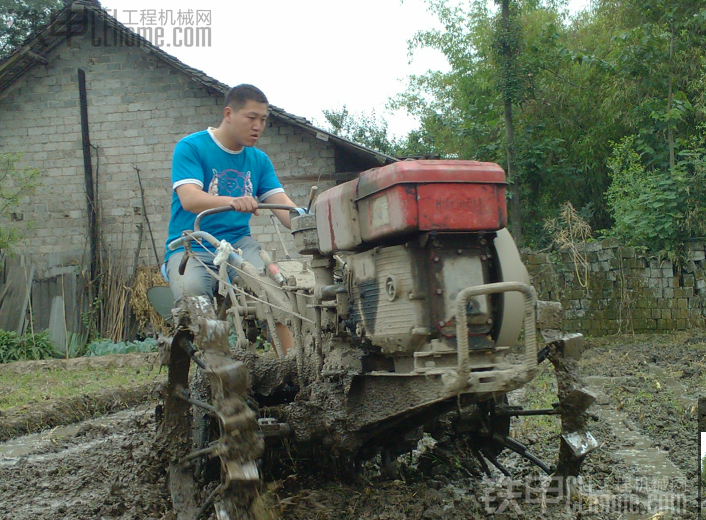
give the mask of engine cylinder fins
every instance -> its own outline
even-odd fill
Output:
[[[511,347],[515,345],[523,326],[525,310],[524,294],[518,292],[508,292],[501,295],[502,301],[496,339],[496,346]],[[527,270],[522,261],[514,240],[507,229],[503,228],[497,232],[494,241],[498,266],[500,282],[520,282],[530,286],[530,278]]]

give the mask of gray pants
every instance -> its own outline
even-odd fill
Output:
[[[206,267],[193,258],[189,258],[183,277],[178,271],[184,252],[180,251],[171,255],[166,265],[167,275],[174,298],[177,303],[185,296],[206,296],[210,298],[218,291],[218,279],[209,273]],[[264,264],[258,253],[261,248],[258,242],[250,236],[245,236],[233,244],[234,249],[241,249],[244,260],[260,269],[264,269]],[[194,247],[193,252],[214,274],[218,274],[218,267],[213,264],[214,255],[209,251]],[[237,272],[230,266],[227,271],[231,281],[236,278]]]

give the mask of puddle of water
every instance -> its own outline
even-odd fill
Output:
[[[621,378],[616,378],[600,376],[589,376],[584,378],[590,389],[598,394],[598,398],[591,411],[598,414],[622,442],[622,446],[618,447],[614,453],[618,457],[622,458],[625,462],[638,468],[639,474],[654,482],[679,482],[685,480],[685,474],[668,457],[668,452],[660,450],[654,446],[652,440],[647,436],[642,434],[625,413],[617,410],[606,396],[605,385]],[[670,518],[674,510],[669,501],[670,493],[652,490],[648,497],[637,497],[651,511],[651,515],[646,515],[627,514],[628,520],[639,520],[648,518],[658,512],[665,513],[664,519]],[[681,385],[675,380],[670,381],[666,376],[662,385]],[[654,506],[654,500],[665,505],[656,512]],[[648,501],[653,501],[651,505]]]
[[[74,436],[86,425],[109,427],[115,425],[141,413],[145,413],[145,410],[128,409],[109,415],[69,425],[57,427],[43,432],[16,438],[0,444],[0,468],[14,465],[24,457],[29,457],[40,447],[49,443],[59,443]],[[88,442],[73,446],[59,453],[38,454],[30,458],[33,460],[47,460],[85,449],[118,436],[117,433]]]

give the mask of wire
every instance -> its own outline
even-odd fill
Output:
[[[278,310],[294,316],[302,320],[315,325],[315,322],[301,315],[294,312],[290,309],[286,309],[259,298],[234,285],[227,281],[222,281],[202,260],[195,256],[192,257],[205,268],[212,276],[231,288],[236,291],[246,296]],[[275,285],[271,285],[278,289],[282,289]],[[252,276],[242,272],[248,276]]]
[[[259,283],[270,286],[270,287],[283,290],[287,292],[293,292],[291,288],[286,287],[282,287],[268,280],[259,280]],[[198,243],[201,247],[215,258],[216,254],[205,246],[201,238],[192,238],[193,241]],[[237,272],[246,276],[252,276],[245,271],[226,261],[226,265],[232,268]],[[303,296],[314,299],[316,297],[313,295],[304,293]],[[190,233],[186,235],[192,237],[194,236]],[[210,267],[208,271],[211,271]]]

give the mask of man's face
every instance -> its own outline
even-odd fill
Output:
[[[235,145],[239,147],[250,147],[255,145],[264,129],[268,113],[268,104],[249,100],[243,107],[236,111],[229,107],[226,107],[224,115],[230,137]]]

